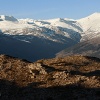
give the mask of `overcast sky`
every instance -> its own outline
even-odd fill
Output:
[[[89,15],[96,12],[100,12],[100,0],[0,0],[0,15],[11,15],[17,18],[27,18],[40,19],[44,19],[61,18],[68,18],[77,19],[88,16]]]

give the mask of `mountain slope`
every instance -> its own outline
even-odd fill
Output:
[[[85,55],[92,56],[100,58],[100,37],[96,37],[96,38],[91,39],[84,42],[81,42],[77,44],[76,45],[61,51],[62,52],[57,53],[57,55],[55,56],[60,57],[71,55],[77,55],[75,54]]]
[[[21,58],[26,59],[30,61],[35,61],[39,59],[46,58],[50,58],[55,56],[55,52],[56,53],[61,50],[74,44],[78,42],[76,42],[68,38],[63,37],[67,40],[66,43],[62,44],[64,43],[55,42],[45,39],[39,38],[31,35],[25,36],[27,35],[20,35],[22,36],[16,35],[10,35],[10,36],[8,35],[0,34],[0,54],[5,54]],[[25,39],[28,38],[30,39]],[[59,37],[61,37],[60,35]]]
[[[88,100],[86,99],[93,100],[99,100],[100,98],[100,59],[94,57],[84,56],[71,56],[63,58],[43,59],[33,63],[23,60],[9,56],[5,55],[0,55],[0,100],[67,100],[81,100],[83,99]]]
[[[80,25],[82,28],[84,32],[88,30],[94,31],[100,31],[99,27],[100,25],[99,20],[100,22],[100,13],[94,13],[84,18],[77,20],[77,21]],[[97,29],[98,29],[99,30],[97,30]]]
[[[81,29],[82,27],[83,32],[81,36],[82,36],[81,41],[83,41],[91,39],[95,37],[99,37],[98,36],[100,37],[100,13],[95,13],[87,17],[77,20],[77,21],[80,25]]]

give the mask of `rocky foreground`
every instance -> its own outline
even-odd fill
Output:
[[[93,57],[85,56],[81,56],[77,55],[75,56],[70,56],[62,58],[45,59],[39,60],[36,62],[32,63],[25,60],[18,59],[16,58],[5,55],[0,55],[0,100],[100,100],[100,59]]]

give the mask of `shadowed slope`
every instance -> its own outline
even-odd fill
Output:
[[[83,55],[87,55],[85,56],[89,55],[87,56],[92,56],[100,58],[100,37],[95,37],[97,38],[94,38],[90,40],[83,42],[78,43],[78,44],[64,50],[63,50],[55,55],[58,57],[62,57],[70,55],[76,55],[76,54],[80,55],[78,54]]]
[[[8,35],[0,34],[0,54],[5,54],[17,57],[22,59],[26,59],[30,61],[34,61],[45,58],[50,58],[54,57],[56,53],[67,47],[71,46],[77,43],[77,42],[71,39],[58,34],[57,37],[58,38],[66,40],[65,42],[63,41],[61,41],[65,43],[54,42],[56,41],[51,41],[47,39],[43,39],[32,35]]]

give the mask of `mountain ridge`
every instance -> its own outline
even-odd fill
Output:
[[[33,57],[32,59],[32,55],[35,55],[36,60],[44,58],[47,58],[54,57],[56,53],[66,48],[73,46],[78,43],[92,39],[92,38],[100,36],[100,31],[99,24],[100,20],[99,15],[100,14],[96,13],[82,19],[76,20],[64,18],[60,18],[47,20],[42,20],[24,19],[17,19],[13,17],[9,16],[6,16],[2,15],[1,18],[2,19],[0,22],[0,29],[2,34],[0,34],[1,44],[0,42],[1,47],[0,50],[0,54],[4,53],[4,54],[8,54],[13,56],[17,56],[18,54],[18,57],[32,61],[35,58]],[[11,21],[11,19],[15,19],[18,21]],[[4,18],[10,18],[10,21],[9,21]],[[39,57],[38,58],[38,53],[41,56]],[[21,48],[17,48],[16,46],[20,47]],[[5,47],[6,49],[7,47],[6,52],[5,51]],[[26,57],[24,54],[24,53],[27,55]],[[16,52],[16,47],[17,49],[17,51]],[[25,48],[23,46],[24,44]],[[15,43],[16,45],[13,44]],[[12,44],[11,42],[12,40]],[[42,46],[42,50],[41,48]],[[24,48],[24,52],[23,50]],[[21,53],[21,57],[20,55]],[[14,51],[11,51],[12,50]],[[44,55],[46,56],[43,56]]]
[[[9,16],[1,15],[1,19],[3,19],[4,21],[1,21],[0,24],[0,28],[3,33],[7,34],[7,31],[9,31],[9,34],[17,34],[21,35],[22,34],[24,33],[24,29],[29,29],[29,32],[28,31],[27,35],[30,34],[37,36],[41,36],[40,35],[39,31],[37,35],[35,34],[30,33],[30,30],[32,33],[33,29],[40,30],[41,30],[42,26],[44,30],[44,28],[46,28],[54,31],[56,30],[64,32],[64,33],[62,34],[63,33],[59,33],[63,35],[66,37],[73,38],[70,35],[71,32],[69,31],[65,31],[67,30],[64,31],[64,28],[66,29],[68,30],[68,29],[72,30],[71,29],[77,33],[78,31],[79,35],[81,35],[83,38],[88,32],[89,36],[92,32],[96,33],[94,35],[99,32],[100,32],[99,27],[100,26],[98,22],[99,20],[100,22],[100,13],[95,13],[87,17],[80,19],[76,20],[65,18],[58,18],[46,20],[35,20],[27,18],[28,19],[17,19],[12,16]],[[13,20],[13,18],[17,20],[17,22],[13,22],[9,21],[4,20],[5,17],[10,18],[12,18]],[[63,30],[59,29],[62,28]],[[57,31],[56,33],[58,34]],[[44,36],[46,39],[45,35]],[[15,33],[14,31],[15,29]],[[46,29],[45,31],[47,31]],[[20,32],[21,34],[19,34]]]
[[[86,56],[84,55],[92,56],[100,58],[100,35],[99,37],[95,37],[89,40],[82,42],[79,43],[73,46],[63,50],[55,55],[58,57],[62,57],[70,55],[76,55],[77,54],[82,55]]]

